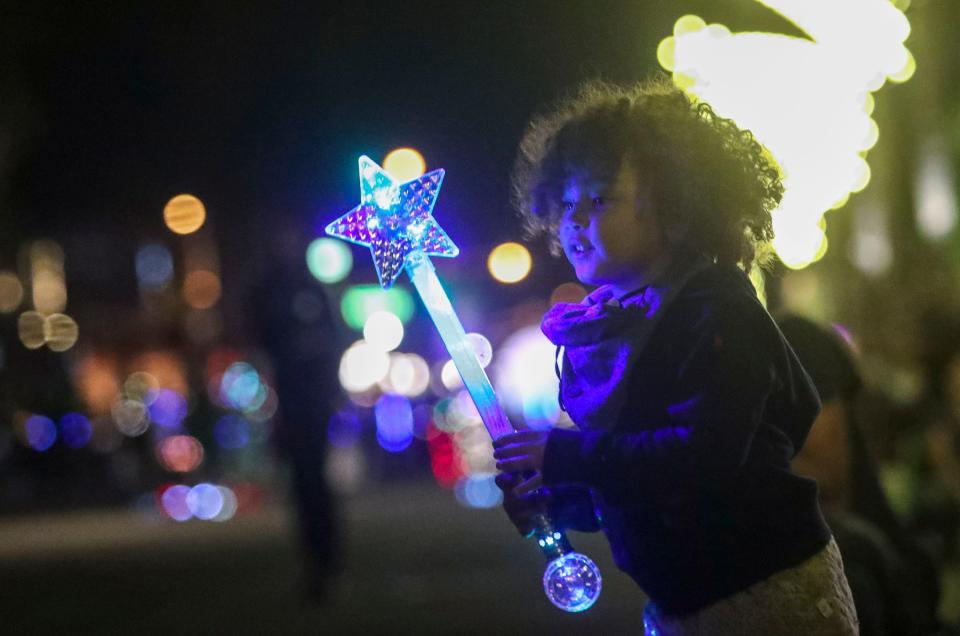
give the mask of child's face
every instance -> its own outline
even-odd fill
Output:
[[[665,256],[664,242],[646,190],[641,185],[635,168],[629,160],[624,160],[618,173],[613,181],[600,179],[583,170],[565,182],[558,239],[580,282],[593,285],[612,285],[617,293],[625,293],[646,284],[655,267],[662,263]]]

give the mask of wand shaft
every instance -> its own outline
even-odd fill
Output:
[[[441,337],[462,379],[478,410],[487,431],[494,440],[503,435],[512,432],[513,428],[501,407],[491,384],[460,322],[428,256],[420,252],[413,252],[407,258],[406,269]]]

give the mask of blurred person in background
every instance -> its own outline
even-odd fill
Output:
[[[264,275],[253,294],[254,326],[257,338],[272,364],[279,405],[274,438],[279,454],[290,466],[291,492],[296,505],[300,537],[307,557],[302,575],[306,600],[320,602],[326,598],[331,578],[340,567],[341,535],[337,505],[326,475],[327,430],[329,421],[340,403],[341,394],[337,376],[338,357],[341,350],[340,335],[328,297],[321,285],[309,274],[305,258],[310,234],[293,219],[287,218],[274,224],[274,233],[268,238],[270,249]]]
[[[810,432],[805,444],[793,461],[795,471],[816,479],[822,508],[844,557],[844,566],[853,594],[863,636],[889,635],[906,636],[945,633],[936,618],[940,588],[935,562],[909,535],[893,511],[881,487],[876,464],[868,448],[863,430],[857,417],[864,396],[862,381],[850,350],[837,334],[795,315],[783,315],[778,320],[781,330],[813,380],[820,395],[823,407]]]

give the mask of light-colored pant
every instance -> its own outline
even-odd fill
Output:
[[[842,559],[833,537],[825,548],[799,565],[779,572],[744,590],[689,615],[677,617],[661,614],[652,603],[648,603],[644,611],[645,636],[858,636],[859,624],[850,589],[843,570]]]

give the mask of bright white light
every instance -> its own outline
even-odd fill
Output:
[[[950,234],[956,226],[958,213],[953,170],[947,150],[946,144],[930,140],[924,145],[916,179],[915,203],[917,224],[922,234],[931,239],[941,239]]]
[[[429,387],[430,375],[429,368],[425,360],[420,355],[394,352],[390,354],[390,369],[385,379],[380,382],[381,389],[385,392],[411,397],[420,396]]]
[[[367,319],[363,327],[364,338],[370,345],[385,352],[391,351],[399,346],[404,336],[404,327],[399,318],[391,312],[384,310],[373,312]]]
[[[342,385],[347,391],[358,392],[365,391],[384,378],[389,370],[390,361],[388,353],[379,348],[373,346],[364,340],[360,340],[351,345],[344,353],[340,361],[339,378]]]
[[[444,365],[441,371],[441,381],[448,390],[454,390],[464,386],[460,375],[453,361],[454,360],[448,360]]]
[[[559,385],[555,372],[555,360],[556,348],[542,333],[537,325],[531,325],[515,332],[503,342],[499,349],[498,358],[493,365],[493,374],[497,392],[506,410],[514,417],[524,416],[532,418],[526,422],[532,426],[543,426],[556,423],[559,418],[559,408],[556,404]]]
[[[661,41],[657,54],[661,65],[672,72],[675,83],[711,105],[717,113],[750,130],[769,149],[784,170],[785,197],[774,212],[775,248],[788,267],[803,268],[821,257],[826,252],[826,238],[819,227],[824,212],[842,205],[851,192],[861,191],[870,180],[870,170],[863,157],[876,142],[880,131],[870,116],[873,106],[872,92],[878,90],[887,79],[906,82],[916,64],[903,43],[911,31],[906,17],[888,0],[846,0],[832,3],[803,0],[757,0],[807,32],[809,39],[770,33],[751,32],[731,34],[728,28],[719,24],[708,25],[695,15],[678,19],[673,36]]]
[[[486,368],[491,362],[493,355],[492,345],[486,337],[479,333],[468,333],[467,337],[480,363],[481,367]]]

